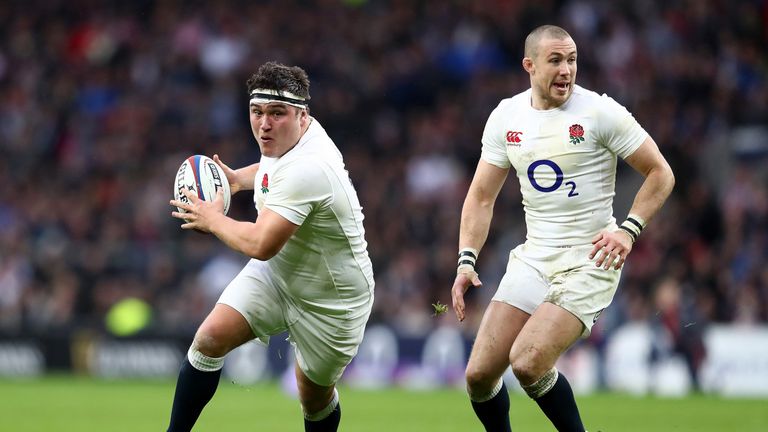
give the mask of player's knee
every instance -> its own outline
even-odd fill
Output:
[[[229,342],[227,344],[225,335],[221,334],[214,329],[209,327],[201,327],[196,334],[193,343],[194,348],[203,354],[210,357],[224,357],[231,349]]]
[[[488,371],[482,368],[475,367],[471,364],[469,364],[465,372],[465,377],[467,385],[467,389],[470,394],[478,394],[490,391],[497,382],[499,377],[492,374]]]
[[[338,392],[335,388],[328,394],[324,393],[322,394],[318,393],[313,397],[309,399],[300,396],[300,400],[305,419],[312,421],[318,421],[327,417],[339,404],[339,397]]]
[[[338,391],[334,388],[308,388],[305,386],[300,386],[298,396],[305,415],[313,415],[327,408],[329,404],[334,404],[338,403]]]
[[[502,377],[493,373],[487,369],[481,368],[473,368],[470,363],[467,368],[465,375],[467,383],[467,392],[471,400],[475,402],[484,402],[489,400],[496,396],[502,389],[504,383]]]
[[[535,381],[536,377],[535,374],[534,369],[531,364],[519,361],[511,365],[513,373],[520,383],[529,383]]]
[[[320,395],[299,395],[299,401],[305,414],[306,415],[310,414],[314,414],[320,411],[326,407],[328,403],[327,399],[324,397],[320,397]]]
[[[545,372],[551,368],[551,365],[542,358],[542,356],[535,353],[531,355],[515,356],[510,356],[510,363],[515,376],[521,384],[529,384],[534,382],[540,378]]]

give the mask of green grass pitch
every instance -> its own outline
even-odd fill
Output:
[[[0,431],[27,432],[47,431],[70,432],[162,431],[166,428],[174,387],[173,381],[116,381],[64,376],[30,380],[0,380]],[[601,393],[577,398],[589,432],[623,432],[646,431],[701,432],[716,431],[763,432],[768,430],[768,399],[730,399],[700,395],[677,399],[632,396],[619,394]],[[343,412],[340,431],[400,432],[417,431],[482,431],[462,390],[455,389],[412,391],[395,388],[384,390],[360,390],[341,386],[340,390]],[[244,386],[222,381],[217,393],[198,421],[195,431],[303,431],[300,409],[296,399],[286,394],[275,384]],[[511,414],[513,431],[554,431],[534,402],[523,395],[512,393]]]

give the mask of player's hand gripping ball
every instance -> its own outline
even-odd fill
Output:
[[[224,214],[228,213],[230,206],[231,197],[230,186],[223,169],[210,158],[204,155],[194,155],[189,157],[182,163],[177,172],[174,185],[174,199],[189,204],[188,198],[184,195],[183,190],[188,189],[198,196],[201,200],[212,201],[216,198],[216,194],[219,189],[223,189],[224,209]],[[185,213],[185,210],[177,207],[179,212]]]

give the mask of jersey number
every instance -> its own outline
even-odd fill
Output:
[[[529,180],[535,189],[542,192],[552,192],[558,189],[563,183],[563,177],[564,175],[562,169],[554,161],[544,159],[546,160],[539,160],[532,163],[529,166],[527,171]],[[553,170],[556,176],[555,182],[550,186],[543,186],[538,183],[534,175],[537,168],[543,165],[546,166]],[[576,191],[576,185],[574,181],[569,181],[564,184],[571,187],[571,189],[568,194],[568,198],[579,195]]]

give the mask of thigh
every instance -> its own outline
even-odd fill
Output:
[[[345,319],[313,311],[304,310],[299,312],[300,316],[293,324],[288,325],[289,340],[295,349],[297,365],[308,379],[317,385],[326,387],[334,385],[357,353],[359,346],[362,341],[368,314],[362,316],[356,319]]]
[[[505,273],[492,299],[513,306],[530,315],[541,303],[549,288],[549,283],[538,268],[536,268],[537,260],[528,256],[536,250],[526,243],[515,248],[510,254],[510,258]]]
[[[468,374],[480,372],[484,375],[495,378],[502,375],[509,366],[509,354],[513,343],[528,319],[530,315],[516,307],[499,301],[491,301],[482,319],[470,356],[467,367]]]
[[[545,296],[544,301],[557,305],[568,311],[579,319],[583,325],[581,337],[588,337],[592,327],[602,311],[610,305],[617,289],[620,277],[621,271],[612,269],[606,270],[601,267],[596,267],[588,257],[591,250],[591,245],[573,248],[558,258],[559,267],[565,269],[552,277],[550,289]]]
[[[573,344],[582,334],[583,324],[576,316],[561,307],[544,301],[537,309],[523,327],[512,346],[509,356],[512,363],[518,363],[522,366],[535,369],[528,372],[533,376],[539,376],[554,366],[559,356]]]
[[[197,349],[202,353],[208,356],[215,357],[222,357],[235,348],[253,339],[254,334],[245,318],[236,310],[224,304],[217,304],[199,327],[196,333],[194,343]]]
[[[251,260],[235,278],[229,284],[219,298],[218,303],[226,305],[239,312],[248,323],[255,336],[266,342],[270,336],[282,332],[287,328],[286,319],[287,301],[285,296],[274,282],[265,263],[261,261]]]

